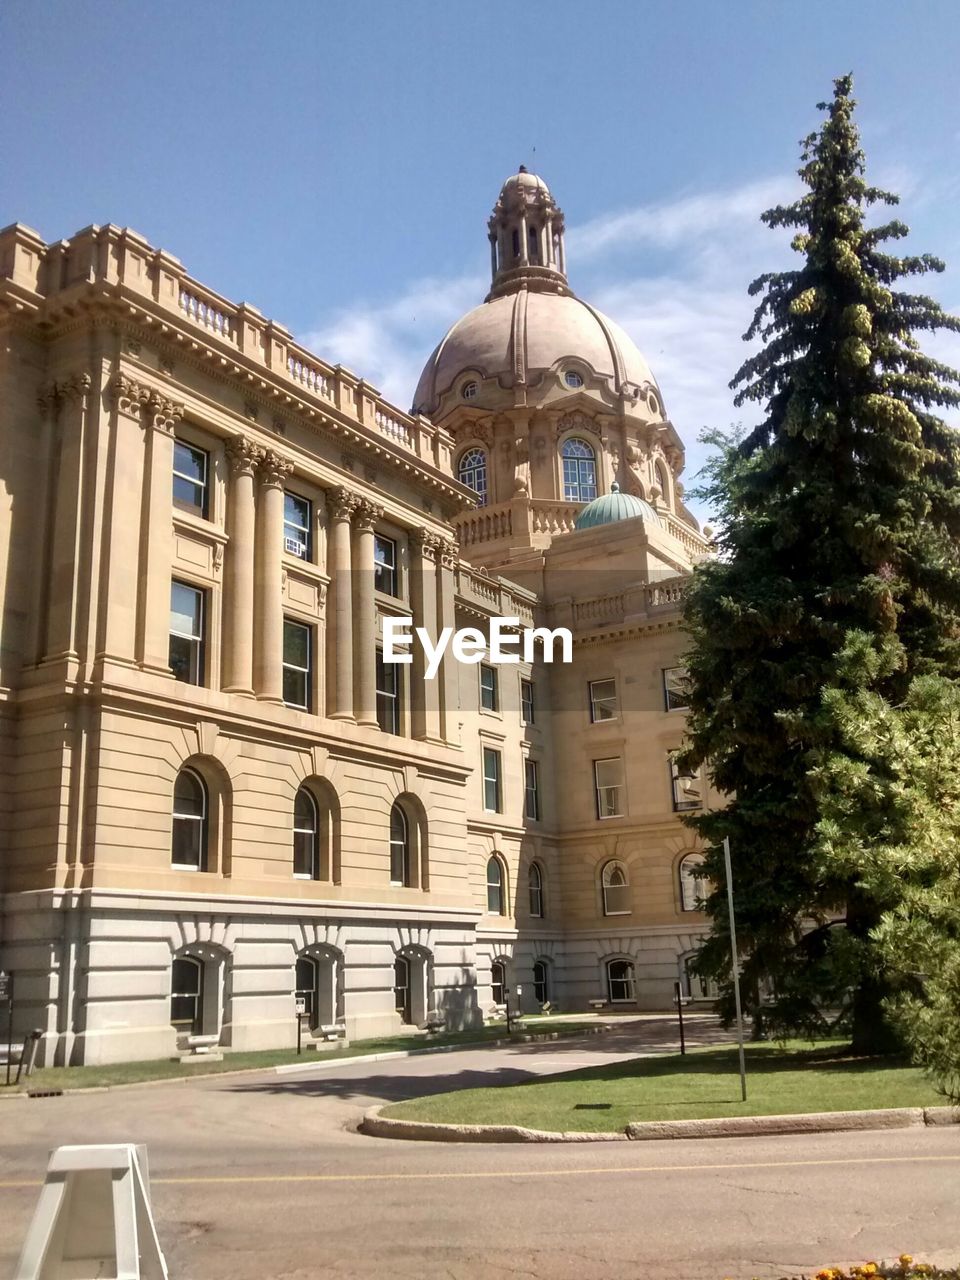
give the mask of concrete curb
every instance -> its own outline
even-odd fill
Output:
[[[945,1107],[909,1108],[653,1122],[630,1123],[623,1131],[591,1132],[553,1132],[508,1125],[458,1125],[399,1120],[381,1116],[381,1106],[368,1109],[358,1131],[369,1136],[404,1140],[481,1143],[553,1143],[738,1137],[884,1129],[960,1124],[960,1107]]]

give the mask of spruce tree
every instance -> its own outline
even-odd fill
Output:
[[[696,572],[686,603],[691,691],[686,766],[706,765],[727,804],[690,820],[707,844],[706,872],[715,888],[706,901],[713,928],[698,957],[698,969],[721,981],[724,1012],[731,1010],[721,840],[730,836],[746,999],[778,1031],[820,1032],[827,1007],[846,1012],[859,1051],[889,1046],[881,1005],[890,978],[871,935],[884,911],[896,907],[896,877],[866,880],[838,846],[832,853],[817,832],[831,773],[823,762],[849,751],[829,691],[853,697],[868,691],[896,706],[917,674],[960,678],[960,455],[955,434],[936,414],[960,401],[958,373],[921,353],[917,332],[960,328],[931,298],[895,289],[896,281],[943,269],[930,255],[898,257],[881,248],[909,233],[899,220],[868,228],[865,217],[872,206],[896,204],[897,197],[866,184],[848,76],[838,79],[821,128],[802,143],[802,197],[761,216],[770,228],[795,228],[796,269],[762,275],[749,289],[760,301],[745,339],[763,343],[732,380],[738,402],[764,405],[763,422],[743,437],[722,442],[704,491],[719,513],[718,559]]]

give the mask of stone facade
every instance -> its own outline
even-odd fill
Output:
[[[683,660],[678,608],[683,575],[709,545],[681,504],[682,450],[654,385],[620,384],[572,350],[582,384],[565,382],[566,362],[516,383],[479,368],[477,399],[463,399],[461,370],[423,413],[402,413],[351,371],[322,362],[254,308],[222,299],[130,230],[94,226],[52,245],[19,223],[0,233],[0,437],[5,497],[0,509],[0,894],[0,964],[15,973],[17,1029],[43,1028],[45,1061],[89,1063],[170,1056],[188,1033],[214,1036],[232,1050],[294,1044],[298,999],[314,1036],[337,1024],[351,1037],[395,1032],[439,1010],[450,1027],[478,1024],[509,983],[529,1010],[545,997],[567,1009],[604,997],[626,1006],[664,1007],[702,925],[681,892],[680,860],[695,847],[675,814],[698,784],[672,781],[669,754],[682,738],[683,710],[666,710],[663,676]],[[385,616],[410,616],[434,636],[445,626],[486,628],[495,615],[574,631],[573,663],[482,669],[445,658],[437,679],[425,681],[419,657],[394,680],[376,658]],[[655,517],[574,530],[583,501],[565,496],[562,444],[582,437],[592,442],[601,492],[615,480],[653,506]],[[510,221],[495,233],[495,303],[562,275],[562,216],[556,210],[538,248],[554,265],[509,275]],[[482,450],[497,487],[481,506],[462,460],[468,447]]]

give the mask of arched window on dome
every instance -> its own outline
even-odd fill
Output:
[[[565,501],[580,502],[588,502],[597,497],[596,456],[592,447],[584,440],[577,437],[571,437],[562,444],[561,455],[563,478],[563,496]]]
[[[476,447],[467,450],[461,457],[458,463],[458,479],[477,494],[481,505],[487,505],[487,462],[486,455],[483,449]]]

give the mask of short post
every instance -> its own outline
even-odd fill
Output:
[[[504,985],[504,1003],[507,1034],[511,1035],[511,1020],[509,996],[510,992],[508,987]]]
[[[14,977],[13,973],[0,970],[0,1003],[6,1003],[6,1058],[5,1081],[6,1086],[10,1086],[11,1082],[12,1024]]]
[[[302,1019],[305,1013],[305,1000],[301,998],[296,998],[297,1045],[297,1052],[298,1056],[302,1056]]]
[[[723,843],[725,871],[727,887],[730,940],[731,944],[732,973],[734,984],[735,1008],[737,1024],[742,1101],[747,1101],[743,1027],[740,986],[740,975],[736,935],[730,846],[729,838],[725,837]]]
[[[682,983],[677,979],[674,984],[675,992],[675,998],[677,1006],[681,1057],[685,1055],[685,1035],[683,1015]]]

